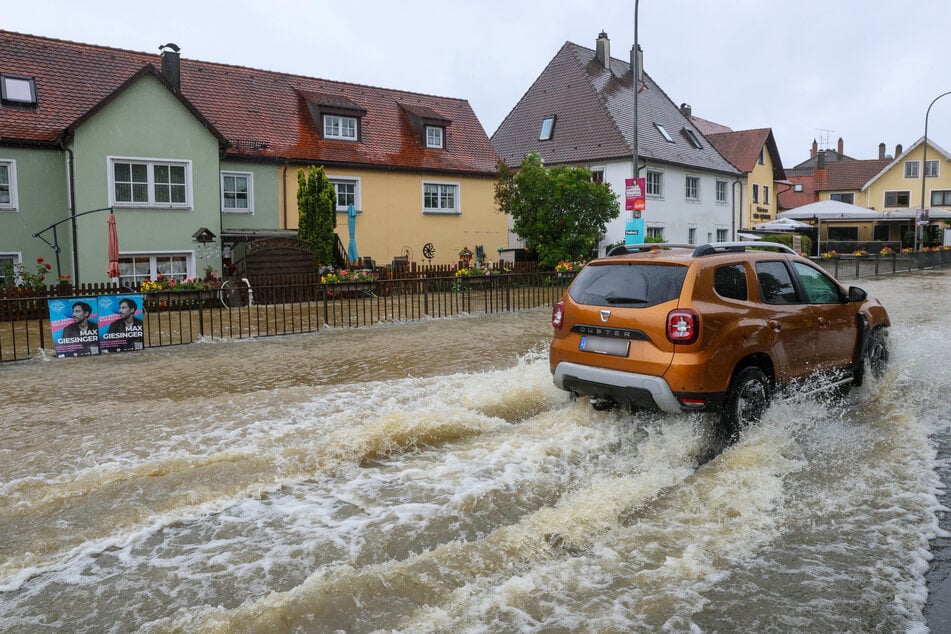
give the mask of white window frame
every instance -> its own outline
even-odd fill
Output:
[[[729,228],[724,226],[719,226],[719,224],[716,228],[716,235],[717,237],[716,242],[725,242],[729,240]]]
[[[696,245],[697,228],[694,224],[693,226],[688,226],[688,238],[687,242],[691,245]]]
[[[655,170],[649,169],[646,171],[645,182],[645,197],[657,198],[659,199],[664,197],[664,172],[661,170]],[[650,175],[657,175],[657,180],[658,192],[652,192],[651,190]]]
[[[444,149],[444,139],[445,135],[444,128],[437,126],[428,125],[425,127],[426,139],[426,147],[434,149]]]
[[[916,179],[920,177],[920,161],[916,160],[912,161],[904,161],[904,178],[909,179]]]
[[[359,118],[334,114],[323,114],[323,134],[324,138],[350,141],[357,141],[359,137]]]
[[[354,185],[354,207],[358,212],[362,210],[361,192],[362,192],[361,178],[354,176],[347,176],[327,175],[328,180],[334,188],[334,192],[335,208],[337,212],[347,213],[347,205],[339,205],[338,184]]]
[[[590,166],[589,171],[591,174],[591,181],[599,183],[605,183],[605,166]]]
[[[686,174],[684,184],[685,182],[684,196],[686,201],[695,202],[699,202],[701,199],[701,179],[699,175]],[[691,191],[690,182],[695,180],[694,196],[690,196]]]
[[[728,187],[728,182],[726,181],[717,179],[716,182],[715,201],[717,204],[724,205],[728,203],[728,197],[727,193]]]
[[[937,178],[939,175],[939,160],[926,160],[925,163],[925,178]]]
[[[253,178],[253,173],[249,172],[226,170],[220,172],[220,199],[222,213],[237,214],[254,214]],[[247,207],[226,207],[226,203],[225,195],[226,191],[225,186],[225,178],[247,178]]]
[[[0,166],[8,168],[7,169],[10,202],[0,202],[0,211],[9,212],[18,212],[17,178],[16,176],[16,161],[11,159],[0,159]]]
[[[155,158],[107,156],[108,199],[111,206],[121,208],[143,208],[191,210],[193,205],[192,168],[192,161],[188,160]],[[148,198],[147,202],[117,201],[115,193],[115,166],[121,163],[147,165],[147,178]],[[185,203],[164,202],[156,202],[155,166],[175,166],[184,168]]]
[[[4,252],[0,251],[0,275],[4,274],[4,269],[2,261],[11,258],[15,272],[18,265],[22,265],[22,252]],[[18,285],[22,284],[22,280],[18,275],[14,283]]]
[[[752,184],[752,188],[751,199],[752,203],[757,204],[760,202],[759,197],[759,184]]]
[[[440,181],[423,181],[421,189],[422,191],[422,212],[425,214],[461,214],[461,184],[458,182]],[[426,203],[427,195],[427,187],[434,187],[438,188],[437,196],[439,199],[440,206],[436,207],[428,207]],[[453,192],[453,207],[442,207],[444,189],[447,191],[451,189]]]
[[[195,277],[195,251],[189,251],[171,250],[169,251],[120,251],[120,268],[123,264],[122,260],[129,258],[149,259],[149,269],[148,278],[155,281],[158,274],[157,258],[181,256],[185,258],[186,270],[184,274],[175,274],[163,273],[163,277],[173,277],[180,280],[184,277]],[[134,274],[131,278],[127,276],[120,276],[120,284],[124,284],[132,288],[138,288],[145,277],[139,279]]]
[[[651,225],[649,224],[646,228],[646,238],[657,238],[664,239],[664,224],[657,224]]]

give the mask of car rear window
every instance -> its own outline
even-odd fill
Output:
[[[686,266],[663,264],[619,263],[618,264],[586,266],[578,275],[569,290],[569,295],[575,302],[586,305],[609,306],[648,307],[678,298],[687,272]]]

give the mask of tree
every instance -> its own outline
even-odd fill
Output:
[[[527,242],[528,247],[537,253],[541,266],[552,267],[560,261],[587,260],[606,229],[606,223],[620,214],[617,197],[608,184],[593,182],[588,168],[560,166],[546,169],[538,153],[531,152],[516,171],[501,163],[498,167],[500,175],[495,187],[495,201],[499,210],[513,218],[513,232]]]
[[[336,200],[334,188],[327,178],[323,167],[310,166],[307,170],[298,170],[298,190],[297,194],[299,218],[298,223],[298,237],[311,243],[314,249],[315,265],[332,264],[335,260],[336,230]]]

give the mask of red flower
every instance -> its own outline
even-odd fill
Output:
[[[45,260],[41,257],[38,257],[36,261],[38,262],[36,263],[43,263],[44,261]]]
[[[47,263],[46,265],[45,263],[45,267],[47,270],[51,270],[51,265]]]

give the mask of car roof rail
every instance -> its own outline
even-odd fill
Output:
[[[773,242],[758,242],[721,242],[705,244],[695,248],[693,255],[697,257],[722,253],[743,252],[750,250],[773,250],[798,255],[796,251],[786,245]]]
[[[606,255],[611,256],[621,255],[633,253],[646,252],[674,248],[696,249],[696,245],[672,243],[642,243],[636,244],[619,245],[612,248]]]

